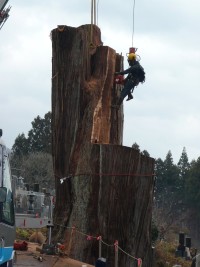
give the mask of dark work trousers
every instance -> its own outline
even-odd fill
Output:
[[[120,98],[123,102],[123,100],[131,91],[131,89],[134,89],[134,85],[135,86],[133,81],[131,80],[127,80],[127,81],[124,86],[124,87],[121,92]]]

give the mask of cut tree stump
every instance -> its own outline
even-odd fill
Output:
[[[106,258],[110,267],[115,266],[115,249],[114,244],[117,239],[120,248],[136,258],[142,258],[144,267],[152,265],[151,230],[152,207],[154,180],[154,159],[142,155],[139,151],[132,148],[122,146],[123,134],[123,104],[118,111],[110,106],[116,103],[120,93],[120,85],[114,85],[114,72],[123,70],[123,57],[113,49],[102,44],[100,28],[93,26],[92,45],[91,47],[91,25],[84,25],[77,28],[62,25],[52,31],[52,130],[53,160],[55,176],[56,198],[54,213],[54,240],[59,241],[65,244],[68,255],[73,258],[93,265],[99,256],[99,245],[98,236],[103,238],[101,256]],[[118,266],[137,266],[137,260],[130,257],[119,249]]]

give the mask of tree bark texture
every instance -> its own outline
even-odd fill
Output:
[[[110,266],[114,266],[115,240],[119,241],[119,247],[134,257],[143,259],[143,266],[151,266],[151,222],[154,180],[153,172],[154,166],[154,159],[141,155],[138,151],[131,148],[122,146],[123,134],[123,106],[118,110],[112,109],[111,105],[116,103],[120,93],[120,85],[114,85],[114,72],[123,69],[123,57],[117,53],[111,48],[102,44],[100,29],[94,25],[91,32],[91,25],[84,25],[77,28],[66,26],[60,26],[52,31],[52,121],[52,129],[53,159],[55,176],[56,196],[56,201],[54,213],[54,239],[65,243],[67,252],[72,258],[93,264],[99,255],[97,236],[102,236],[102,247],[101,256],[106,258]],[[118,264],[124,266],[132,266],[138,262],[120,250]],[[63,184],[59,181],[64,177]]]

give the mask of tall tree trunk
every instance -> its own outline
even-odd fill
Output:
[[[100,29],[96,26],[91,29],[91,25],[84,25],[77,28],[65,26],[60,26],[52,31],[52,47],[53,51],[52,68],[52,107],[53,157],[56,191],[56,203],[54,217],[54,238],[65,243],[70,257],[92,264],[99,257],[97,236],[102,236],[102,256],[107,258],[110,266],[114,266],[114,241],[118,240],[120,248],[132,255],[143,259],[143,266],[151,266],[151,222],[154,176],[153,178],[154,159],[143,156],[136,150],[122,146],[123,132],[123,106],[118,110],[110,108],[112,104],[116,103],[120,93],[120,85],[113,85],[115,71],[123,69],[123,57],[116,53],[113,49],[102,44]],[[130,266],[136,261],[120,250],[119,255],[119,265]]]

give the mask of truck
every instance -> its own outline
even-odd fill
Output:
[[[13,267],[15,259],[14,244],[16,230],[15,227],[15,214],[13,194],[12,185],[12,179],[9,158],[10,155],[9,150],[4,143],[2,139],[2,131],[0,128],[0,267]]]

